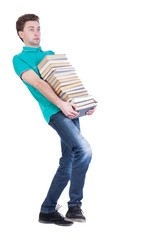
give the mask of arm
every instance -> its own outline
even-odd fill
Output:
[[[74,103],[66,102],[60,99],[54,91],[47,82],[43,80],[32,70],[29,70],[22,73],[21,78],[26,82],[31,85],[44,95],[46,98],[54,104],[58,106],[65,115],[70,118],[74,118],[78,116],[79,114],[74,110],[75,106],[75,104]]]

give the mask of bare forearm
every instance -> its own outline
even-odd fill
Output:
[[[50,101],[54,104],[58,106],[59,108],[62,103],[63,105],[63,102],[57,95],[48,83],[42,80],[38,82],[36,88]]]
[[[66,102],[60,99],[49,84],[45,81],[39,78],[39,76],[32,70],[28,70],[22,74],[22,79],[34,87],[40,92],[51,102],[60,108],[63,113],[67,116],[71,118],[80,115],[74,110],[75,108],[75,104],[68,102]]]
[[[38,81],[36,88],[48,99],[54,104],[58,106],[62,111],[65,115],[71,118],[73,117],[73,118],[78,116],[80,114],[78,113],[74,110],[75,106],[75,105],[68,102],[66,102],[62,100],[58,97],[54,91],[48,83],[42,80],[40,81]]]
[[[40,78],[33,70],[28,70],[23,73],[21,77],[22,77],[22,79],[31,85],[44,95],[46,98],[54,104],[58,106],[62,104],[63,104],[63,102],[57,95],[48,83]]]

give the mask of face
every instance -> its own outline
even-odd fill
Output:
[[[27,23],[26,21],[23,31],[21,31],[19,32],[19,36],[22,38],[25,45],[25,46],[38,47],[40,43],[40,34],[41,36],[40,29],[40,24],[36,21],[28,21]]]

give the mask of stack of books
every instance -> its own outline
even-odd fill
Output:
[[[67,58],[66,54],[51,54],[53,55],[48,55],[44,57],[37,67],[42,78],[47,82],[48,82],[55,92],[62,100],[72,102],[76,104],[76,111],[80,112],[79,116],[78,117],[84,116],[88,110],[92,109],[92,108],[96,107],[97,103],[95,103],[94,98],[90,95],[80,79],[76,73],[75,69],[70,63]]]

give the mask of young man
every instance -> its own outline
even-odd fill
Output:
[[[40,45],[40,35],[41,37],[40,28],[39,17],[34,14],[24,14],[17,19],[16,26],[17,33],[24,44],[23,51],[13,57],[13,66],[16,73],[27,87],[30,92],[36,100],[37,100],[43,115],[46,121],[58,134],[61,140],[62,155],[59,161],[59,165],[49,188],[47,195],[42,204],[39,215],[39,221],[43,223],[52,223],[63,226],[68,226],[72,225],[74,221],[83,222],[86,220],[81,209],[86,173],[90,163],[92,155],[92,151],[90,145],[80,133],[80,127],[78,115],[79,113],[75,111],[75,104],[61,100],[55,93],[48,83],[41,78],[37,66],[44,57],[49,54],[54,54],[54,51],[43,51]],[[58,200],[61,194],[70,180],[69,193],[68,210],[65,217],[60,214],[56,208]],[[91,109],[86,114],[91,115],[96,109]]]

